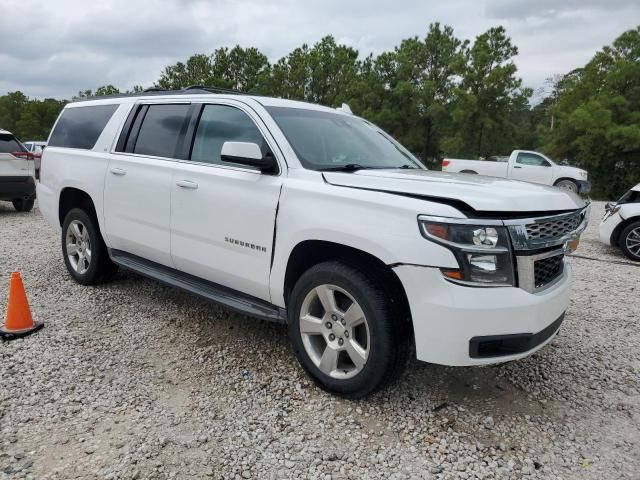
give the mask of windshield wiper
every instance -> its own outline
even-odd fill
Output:
[[[316,169],[319,171],[333,171],[354,172],[359,170],[370,169],[374,167],[364,166],[356,163],[347,164],[338,166],[327,167]]]

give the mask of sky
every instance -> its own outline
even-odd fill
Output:
[[[34,98],[69,98],[80,91],[111,83],[124,91],[135,85],[151,86],[159,77],[165,66],[185,60],[194,53],[210,53],[222,46],[258,47],[273,62],[304,43],[311,45],[329,33],[340,42],[358,49],[361,57],[393,49],[403,39],[415,36],[424,37],[431,22],[453,26],[456,37],[471,40],[492,26],[503,25],[519,50],[515,61],[524,85],[537,89],[543,87],[545,79],[583,65],[603,46],[609,44],[621,33],[640,24],[640,0],[455,0],[437,1],[403,0],[124,0],[81,1],[72,0],[1,0],[0,33],[0,95],[17,89]]]

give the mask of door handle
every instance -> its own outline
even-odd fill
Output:
[[[126,175],[127,171],[121,168],[113,167],[115,168],[111,168],[110,171],[112,174],[121,176]]]
[[[513,168],[519,169],[523,168],[520,166],[514,166]]]
[[[198,188],[198,184],[194,182],[187,180],[181,180],[176,182],[176,185],[182,188],[191,189],[196,189]]]

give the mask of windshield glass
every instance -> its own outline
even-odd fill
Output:
[[[333,169],[355,165],[359,168],[424,168],[414,156],[389,136],[373,125],[359,118],[336,113],[306,109],[283,107],[266,107],[287,138],[299,159],[305,168],[316,170]]]

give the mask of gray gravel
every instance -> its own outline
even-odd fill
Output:
[[[98,287],[83,287],[73,282],[64,269],[57,232],[46,224],[37,210],[22,215],[0,202],[0,307],[4,312],[9,274],[14,268],[22,272],[35,318],[46,322],[45,329],[26,339],[0,344],[0,479],[65,479],[280,478],[503,479],[537,478],[588,479],[640,478],[640,269],[616,251],[595,241],[603,204],[596,203],[590,225],[577,254],[587,258],[574,258],[575,288],[562,333],[546,348],[526,360],[500,366],[477,368],[448,368],[413,362],[399,384],[365,401],[349,402],[323,393],[306,378],[288,349],[285,327],[241,317],[195,297],[130,273],[119,273],[114,282]]]

